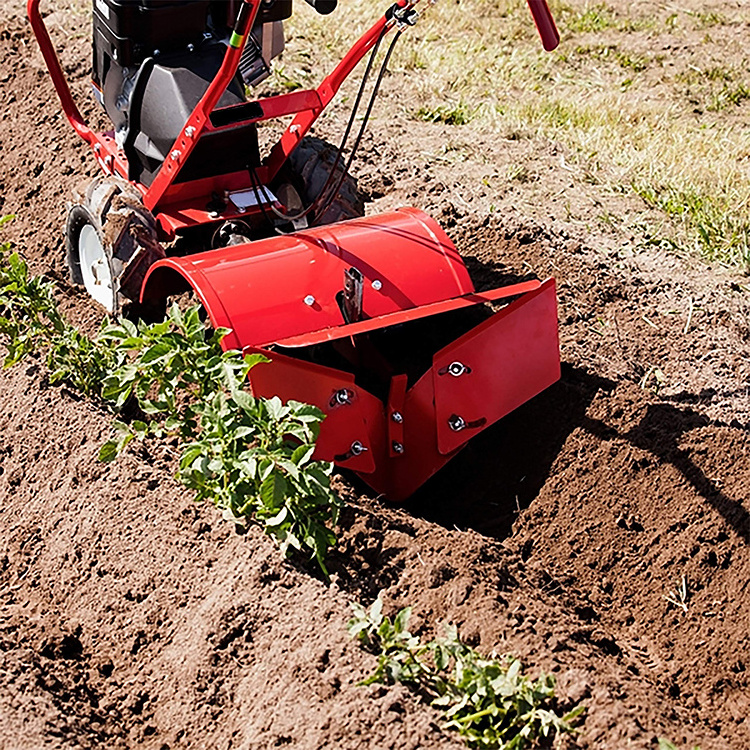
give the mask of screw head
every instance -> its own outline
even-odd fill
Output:
[[[393,441],[392,444],[393,451],[398,454],[403,454],[404,452],[404,448],[403,444],[397,441]]]
[[[371,285],[374,290],[378,291],[382,289],[382,283],[380,280],[376,279],[374,280],[373,280]]]
[[[315,297],[312,295],[307,295],[304,299],[304,304],[308,306],[311,306],[315,304]]]
[[[353,456],[357,456],[368,450],[360,441],[354,441],[350,448],[351,453]]]
[[[345,405],[351,403],[351,399],[349,391],[346,389],[339,389],[335,394],[335,401],[340,405]]]
[[[453,377],[458,377],[468,371],[468,368],[462,363],[458,361],[453,361],[448,367],[448,371]]]
[[[401,413],[397,411],[394,411],[391,416],[392,421],[398,424],[404,423],[403,422],[403,417]]]
[[[456,432],[463,430],[466,426],[466,422],[461,416],[453,414],[448,420],[448,422],[450,429]]]

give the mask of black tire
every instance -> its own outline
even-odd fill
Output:
[[[101,228],[87,209],[83,205],[75,204],[70,208],[67,219],[65,232],[66,242],[66,261],[70,274],[71,281],[74,285],[83,286],[83,279],[80,264],[79,240],[82,229],[88,224],[94,226],[101,237]]]
[[[318,198],[326,183],[336,160],[338,148],[329,143],[316,137],[305,137],[291,154],[288,165],[304,204],[308,206]],[[336,196],[323,211],[321,215],[311,214],[310,223],[316,225],[329,224],[364,216],[364,202],[357,188],[357,182],[350,174],[345,172],[341,159],[337,166],[329,188],[335,187],[341,179],[341,185]]]

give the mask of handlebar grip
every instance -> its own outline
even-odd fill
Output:
[[[335,10],[337,6],[337,0],[306,0],[304,1],[320,14],[325,15],[329,14]]]
[[[560,37],[553,18],[548,6],[546,0],[527,0],[527,2],[542,40],[543,46],[546,51],[552,51],[559,45]]]

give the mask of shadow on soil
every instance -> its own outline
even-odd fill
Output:
[[[599,390],[611,391],[616,386],[614,382],[563,363],[560,381],[473,439],[458,456],[412,496],[406,507],[411,513],[450,528],[471,529],[500,540],[509,536],[518,513],[532,502],[548,479],[552,465],[571,432],[584,423],[589,405]]]
[[[553,386],[472,440],[458,456],[418,491],[405,506],[408,511],[449,528],[473,529],[487,536],[503,539],[511,535],[513,523],[521,510],[527,508],[536,497],[549,477],[553,464],[571,433],[579,427],[599,441],[621,441],[652,456],[660,466],[670,464],[680,472],[697,494],[716,510],[745,544],[750,544],[750,515],[740,502],[726,495],[694,462],[689,451],[679,447],[683,436],[694,430],[712,426],[712,422],[703,415],[665,403],[649,404],[642,419],[629,430],[621,432],[602,421],[587,416],[588,407],[599,391],[612,392],[616,386],[614,382],[563,363],[561,380]]]
[[[745,544],[750,544],[750,514],[740,502],[726,495],[693,461],[688,451],[680,447],[681,438],[690,431],[715,425],[706,417],[691,410],[686,410],[664,403],[657,403],[648,405],[646,413],[639,423],[625,433],[619,433],[602,421],[585,417],[580,426],[601,440],[621,439],[635,447],[653,455],[660,464],[670,464],[678,470],[699,496],[706,500],[724,519],[726,523]]]

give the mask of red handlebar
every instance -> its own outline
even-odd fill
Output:
[[[558,46],[560,39],[554,20],[547,4],[546,0],[527,0],[529,7],[542,40],[543,46],[546,51],[552,51]]]

